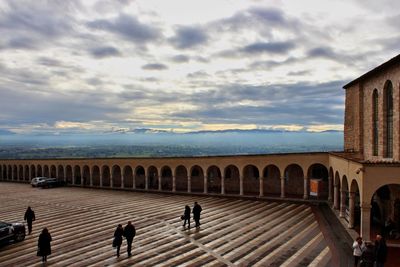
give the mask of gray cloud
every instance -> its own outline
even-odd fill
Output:
[[[185,55],[177,55],[173,57],[170,59],[174,62],[179,63],[185,63],[189,62],[190,59],[191,58]]]
[[[144,66],[143,64],[142,69],[147,70],[163,70],[168,69],[168,66],[164,64],[158,63],[150,63],[145,65]]]
[[[151,41],[154,41],[162,37],[161,31],[158,28],[142,23],[135,17],[124,14],[120,14],[119,16],[113,19],[100,19],[88,22],[87,26],[92,29],[101,30],[112,33],[116,34],[125,38],[138,44],[145,44]]]
[[[104,47],[99,47],[91,48],[89,52],[90,52],[91,55],[97,58],[102,58],[109,57],[120,56],[121,54],[119,50],[114,47],[110,46],[102,46]]]
[[[169,40],[172,44],[172,45],[179,49],[187,49],[199,46],[205,44],[208,40],[207,32],[200,27],[192,26],[179,26],[176,30],[175,36],[174,37]]]
[[[295,46],[294,42],[286,41],[288,42],[260,42],[251,44],[246,46],[241,49],[241,52],[249,54],[271,53],[278,54],[283,54],[294,48]]]

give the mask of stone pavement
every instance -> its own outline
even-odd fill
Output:
[[[52,254],[48,259],[48,266],[289,266],[332,266],[332,255],[311,208],[307,205],[279,202],[272,202],[201,196],[188,196],[77,188],[36,189],[27,184],[7,183],[0,183],[0,220],[11,222],[22,221],[26,207],[30,205],[34,209],[37,219],[34,223],[33,233],[22,242],[0,247],[0,266],[41,266],[40,258],[36,256],[38,234],[44,226],[48,228],[53,238],[52,247]],[[121,248],[121,255],[118,259],[111,245],[115,228],[120,223],[125,225],[128,220],[132,220],[137,230],[131,257],[127,257],[125,239]],[[201,228],[184,229],[180,218],[186,204],[192,206],[195,200],[203,207]]]

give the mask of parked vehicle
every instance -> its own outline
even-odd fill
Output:
[[[32,179],[31,182],[32,187],[36,187],[42,182],[46,179],[48,178],[46,177],[36,177]]]
[[[65,184],[65,182],[61,180],[57,180],[56,178],[45,178],[44,180],[39,182],[37,186],[43,188],[48,188],[64,186]]]
[[[25,225],[21,223],[9,223],[0,221],[0,244],[3,245],[8,244],[12,241],[14,242],[18,242],[24,240],[26,234]]]

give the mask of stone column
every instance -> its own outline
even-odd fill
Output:
[[[207,194],[208,192],[208,187],[207,189],[208,183],[208,181],[207,176],[204,176],[204,194]]]
[[[86,181],[84,181],[83,168],[80,168],[81,183],[82,188],[85,184],[84,182]]]
[[[285,198],[285,177],[281,177],[281,198]]]
[[[225,174],[222,174],[221,177],[221,193],[222,195],[225,194]]]
[[[64,166],[63,165],[64,178],[64,182],[67,183],[66,171],[66,167]]]
[[[371,205],[368,203],[362,203],[361,206],[361,228],[360,233],[362,237],[365,241],[370,241],[370,221],[371,209]]]
[[[114,175],[113,168],[110,168],[110,188],[113,188],[114,186]]]
[[[148,184],[150,183],[148,183],[149,179],[147,172],[145,175],[145,190],[148,190],[149,188]]]
[[[241,174],[240,176],[240,194],[241,196],[244,195],[244,191],[243,184],[244,178]]]
[[[172,184],[173,182],[172,187],[172,191],[175,192],[176,192],[176,177],[175,174],[172,178]]]
[[[161,175],[158,175],[157,180],[158,178],[158,190],[161,191],[162,189],[162,184],[161,186],[162,179]]]
[[[334,185],[334,209],[338,210],[339,208],[339,185]]]
[[[305,177],[303,183],[304,183],[303,194],[303,199],[308,199],[308,184],[309,178],[307,177]]]
[[[346,194],[347,192],[343,190],[340,191],[341,195],[340,208],[339,217],[343,218],[345,217],[345,213],[346,205],[345,207],[346,198]]]
[[[11,172],[11,180],[14,180],[14,167],[12,167]]]
[[[264,195],[264,190],[263,186],[264,182],[264,178],[263,177],[259,177],[259,197],[263,197]]]
[[[121,188],[125,188],[124,181],[125,179],[124,174],[124,173],[121,169]]]
[[[132,172],[132,188],[135,189],[136,189],[136,174],[134,170]]]
[[[101,167],[99,167],[99,176],[100,184],[99,182],[100,187],[103,187],[103,171]]]
[[[89,175],[90,183],[90,187],[93,187],[93,176],[92,169],[89,168]]]
[[[328,191],[329,189],[328,194],[328,202],[330,202],[331,204],[332,200],[332,190],[333,180],[330,176],[329,178],[328,183]]]
[[[355,216],[355,192],[349,192],[349,219],[348,228],[354,228]]]
[[[72,185],[75,185],[75,172],[73,167],[72,170]]]
[[[188,185],[187,192],[190,193],[191,193],[191,176],[190,175],[186,178],[188,179],[187,184]]]

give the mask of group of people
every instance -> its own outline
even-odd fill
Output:
[[[381,235],[377,235],[376,238],[375,243],[369,242],[364,242],[361,237],[357,237],[353,244],[353,248],[354,264],[355,267],[384,267],[387,257],[387,247],[385,239]]]
[[[43,228],[41,233],[39,236],[38,241],[37,256],[43,257],[42,258],[42,262],[46,262],[47,260],[47,256],[51,254],[51,244],[52,238],[47,228]],[[32,228],[33,222],[34,221],[36,220],[35,213],[29,205],[24,215],[24,219],[27,223],[28,227],[28,234],[29,236],[32,232]]]
[[[192,210],[193,216],[193,218],[195,222],[195,226],[198,227],[200,226],[200,214],[202,210],[202,207],[196,202],[195,202]],[[188,223],[188,229],[190,229],[190,221],[191,215],[190,217],[191,211],[191,210],[189,206],[187,205],[185,206],[184,215],[180,217],[182,218],[180,219],[184,220],[183,228],[184,227],[186,226],[186,223]]]
[[[121,224],[118,224],[118,225],[114,233],[113,246],[113,247],[117,249],[117,257],[121,256],[120,255],[120,248],[122,244],[123,238],[124,237],[126,238],[127,242],[127,252],[128,256],[131,256],[131,251],[133,239],[134,238],[136,234],[136,230],[134,226],[131,221],[128,221],[127,225],[123,228]]]

